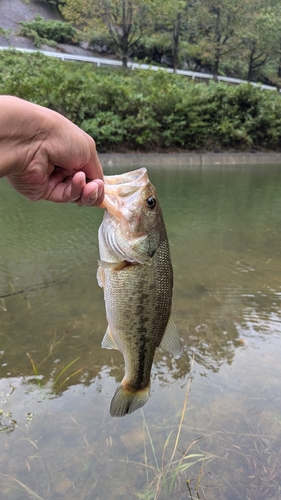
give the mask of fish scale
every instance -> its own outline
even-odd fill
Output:
[[[108,327],[102,343],[102,347],[118,349],[123,355],[125,364],[125,375],[112,400],[110,410],[112,416],[122,416],[133,411],[147,403],[150,391],[150,376],[155,350],[159,345],[178,357],[182,354],[182,348],[175,325],[170,315],[172,299],[173,276],[168,239],[160,206],[154,186],[149,181],[145,168],[117,176],[115,185],[113,175],[108,180],[109,189],[105,178],[105,215],[99,230],[99,239],[100,257],[98,275],[98,283],[103,287]]]

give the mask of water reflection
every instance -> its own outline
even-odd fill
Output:
[[[180,450],[186,449],[195,438],[204,435],[197,448],[223,458],[223,463],[214,461],[207,468],[203,484],[206,498],[266,500],[273,497],[281,484],[273,477],[276,470],[281,475],[281,465],[277,455],[281,437],[280,365],[278,355],[280,340],[280,244],[281,190],[280,167],[247,166],[183,171],[152,169],[150,175],[158,190],[170,240],[175,276],[173,312],[184,346],[184,355],[177,361],[162,350],[157,351],[152,372],[152,395],[144,410],[157,455],[161,457],[167,437],[177,424],[181,410],[192,357],[196,354],[187,415]],[[103,294],[96,281],[97,258],[97,230],[102,218],[102,211],[43,203],[32,204],[15,193],[1,180],[0,185],[1,239],[0,246],[0,438],[3,443],[0,472],[16,478],[43,498],[104,499],[134,498],[146,488],[146,468],[135,463],[144,463],[144,426],[141,412],[136,412],[135,418],[111,419],[108,413],[111,398],[123,375],[123,357],[116,351],[103,350],[100,345],[106,328]],[[29,493],[12,480],[0,481],[0,491],[3,498],[15,499],[28,498]],[[190,474],[198,478],[196,466]],[[264,467],[272,472],[266,476]]]
[[[231,363],[237,346],[242,349],[250,332],[254,336],[274,330],[279,333],[279,312],[281,292],[277,271],[280,261],[280,233],[279,224],[281,212],[280,185],[277,166],[270,167],[270,176],[265,168],[249,166],[230,170],[177,172],[166,170],[161,172],[152,170],[151,177],[157,187],[162,204],[170,240],[175,273],[174,314],[187,353],[178,363],[164,353],[157,354],[155,366],[161,366],[161,379],[165,379],[164,372],[172,374],[175,379],[184,379],[189,370],[189,360],[193,350],[197,351],[197,361],[205,367],[217,371],[224,362]],[[1,345],[5,347],[0,358],[0,376],[17,376],[30,377],[35,369],[40,373],[42,386],[51,383],[54,391],[56,384],[61,392],[79,380],[88,386],[99,374],[100,367],[108,366],[110,375],[118,379],[122,369],[117,369],[123,362],[118,353],[101,349],[100,342],[106,327],[102,293],[97,285],[95,275],[97,264],[97,231],[101,218],[99,211],[89,209],[82,212],[72,207],[59,207],[42,203],[35,212],[34,206],[13,192],[3,181],[1,204],[3,216],[0,248],[1,264]],[[59,377],[60,384],[54,383],[62,370],[77,358],[75,364],[71,365],[65,378]]]

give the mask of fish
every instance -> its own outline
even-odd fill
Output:
[[[117,175],[104,176],[105,188],[105,198],[101,207],[106,209],[98,232],[99,250],[100,257],[97,278],[99,286],[103,288],[106,314],[108,326],[102,342],[103,348],[120,350],[124,358],[125,374],[111,401],[110,415],[120,417],[133,412],[144,405],[150,396],[150,379],[155,350],[159,347],[164,348],[176,358],[182,355],[182,346],[176,326],[171,315],[173,276],[169,244],[162,212],[155,188],[151,183],[146,168],[141,168],[136,170]]]

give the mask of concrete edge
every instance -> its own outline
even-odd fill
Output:
[[[206,153],[202,154],[198,153],[173,153],[169,154],[161,153],[151,153],[147,154],[137,153],[112,153],[110,154],[102,153],[98,155],[101,163],[103,167],[125,166],[135,167],[158,166],[179,166],[186,167],[214,165],[235,165],[258,164],[281,164],[281,152],[279,153]]]

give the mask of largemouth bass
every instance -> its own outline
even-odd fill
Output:
[[[110,412],[112,416],[123,416],[143,406],[148,401],[150,390],[150,373],[156,348],[160,346],[178,358],[182,352],[182,348],[177,330],[171,315],[173,276],[168,239],[160,206],[154,186],[149,181],[146,168],[118,175],[105,176],[105,198],[102,206],[106,208],[103,220],[99,230],[99,242],[100,258],[97,276],[99,285],[103,287],[108,327],[102,342],[102,348],[117,349],[123,354],[125,365],[125,374],[111,401]]]

